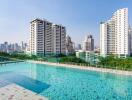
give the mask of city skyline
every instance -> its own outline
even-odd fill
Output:
[[[63,24],[67,29],[67,34],[71,36],[71,37],[75,43],[81,43],[81,42],[88,33],[92,34],[95,40],[95,46],[99,45],[99,24],[101,21],[105,21],[110,18],[112,13],[121,8],[128,7],[129,11],[129,24],[132,25],[132,12],[131,14],[132,9],[131,5],[132,1],[128,0],[112,0],[110,1],[102,0],[99,2],[96,0],[86,1],[88,0],[80,1],[82,0],[77,1],[73,0],[73,1],[68,0],[64,1],[65,0],[53,1],[46,0],[42,1],[42,0],[31,2],[31,0],[27,0],[19,1],[14,0],[14,2],[7,0],[2,0],[0,4],[1,9],[0,10],[1,14],[0,15],[0,23],[1,21],[0,30],[0,37],[3,37],[0,39],[0,43],[5,41],[10,42],[14,42],[27,41],[29,37],[29,23],[32,19],[37,18],[44,18],[53,22]],[[11,36],[15,36],[13,37],[11,39]],[[75,6],[74,2],[75,3],[77,4]]]

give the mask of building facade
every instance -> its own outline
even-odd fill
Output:
[[[74,43],[72,41],[70,36],[67,36],[66,39],[66,53],[69,54],[73,54],[75,52],[74,47]]]
[[[76,52],[76,57],[81,59],[85,61],[90,63],[91,64],[97,64],[99,61],[99,53],[97,53],[93,51],[86,51],[80,50]]]
[[[24,52],[25,48],[23,50],[22,45],[20,45],[17,43],[13,43],[3,42],[5,43],[1,43],[0,46],[0,52],[13,53],[20,53]],[[24,42],[23,44],[25,44]],[[23,46],[24,48],[24,45]]]
[[[76,49],[77,50],[81,50],[82,48],[81,44],[77,44]]]
[[[116,11],[113,15],[111,19],[105,22],[101,22],[100,25],[100,53],[103,57],[104,56],[111,54],[118,55],[118,57],[125,57],[130,54],[128,46],[129,42],[128,44],[128,9],[126,8],[122,8],[124,9],[120,9]]]
[[[129,25],[128,34],[129,46],[128,45],[130,52],[131,57],[132,55],[132,29]]]
[[[84,41],[82,43],[82,50],[87,51],[93,51],[94,49],[94,40],[92,35],[87,35],[89,36],[86,36]]]
[[[30,54],[42,56],[56,54],[61,54],[61,53],[65,54],[66,50],[65,41],[66,43],[66,30],[64,26],[60,25],[55,25],[52,23],[46,20],[36,19],[34,20],[30,23],[30,33],[29,52]]]
[[[66,54],[66,28],[64,26],[55,24],[53,26],[53,38],[54,36],[53,41],[54,39],[53,44],[54,42],[53,46],[54,44],[54,53],[57,54]]]

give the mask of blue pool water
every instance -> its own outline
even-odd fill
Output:
[[[73,69],[61,67],[55,67],[47,65],[37,64],[27,63],[23,62],[25,63],[21,63],[9,64],[0,66],[0,87],[13,83],[17,84],[41,95],[47,97],[51,100],[132,100],[132,77],[130,76],[117,75],[113,74],[97,72],[93,71],[86,71],[77,69]]]

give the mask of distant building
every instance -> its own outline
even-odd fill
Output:
[[[9,54],[10,53],[14,52],[14,44],[9,44],[8,47]]]
[[[128,38],[129,46],[128,46],[130,51],[130,55],[132,55],[132,29],[129,25],[128,34]]]
[[[84,41],[82,43],[82,50],[87,51],[93,51],[94,49],[94,40],[92,36],[93,35],[89,35],[87,36],[86,36]]]
[[[25,52],[26,54],[30,55],[31,54],[30,47],[30,40],[29,40],[26,47]]]
[[[116,11],[113,15],[111,19],[106,22],[101,22],[100,27],[100,53],[103,57],[104,56],[111,54],[118,55],[118,57],[125,57],[130,54],[129,51],[130,53],[128,46],[129,45],[128,42],[128,8],[122,8],[124,9],[120,9]]]
[[[76,46],[75,42],[71,41],[73,42],[73,46],[74,52],[76,48],[75,44]]]
[[[100,48],[99,47],[95,47],[94,51],[97,53],[100,53]]]
[[[67,36],[66,39],[66,50],[67,54],[73,54],[75,51],[74,47],[74,43],[72,41],[70,36]]]
[[[76,52],[76,57],[81,59],[85,61],[90,63],[91,64],[95,64],[99,62],[99,53],[97,53],[93,51],[86,51],[80,50]]]
[[[21,45],[21,51],[25,52],[27,45],[27,43],[24,43],[22,40]]]
[[[7,52],[8,53],[9,52],[8,47],[8,42],[4,42],[3,44],[0,44],[0,52]]]
[[[77,44],[76,49],[77,50],[81,50],[82,49],[81,44]]]
[[[6,42],[2,43],[4,44],[0,44],[0,52],[12,53],[17,52],[22,52],[22,48],[21,45],[20,45],[17,43],[11,43],[13,44]]]
[[[21,47],[17,44],[19,43],[15,43],[14,46],[14,51],[21,51]]]
[[[5,48],[4,44],[0,44],[0,51],[2,52],[6,51],[4,52],[7,52],[7,50],[5,50]]]
[[[32,54],[42,56],[56,54],[62,54],[60,53],[65,54],[66,52],[66,28],[64,26],[60,25],[53,24],[50,22],[46,20],[37,19],[33,20],[30,24],[30,37],[29,50],[30,54]]]
[[[76,53],[76,57],[81,59],[85,61],[86,61],[86,55],[84,51],[82,50],[78,50]]]
[[[4,42],[4,49],[3,47],[4,50],[2,51],[8,52],[8,42]]]

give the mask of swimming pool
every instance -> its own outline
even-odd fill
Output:
[[[36,64],[24,62],[22,63],[17,63],[4,65],[0,66],[0,87],[7,85],[11,83],[15,83],[26,88],[35,92],[50,99],[51,100],[132,100],[132,77],[130,76],[116,75],[114,74],[104,73],[93,71],[88,71],[76,69],[60,67],[54,67],[49,65],[37,64]]]

